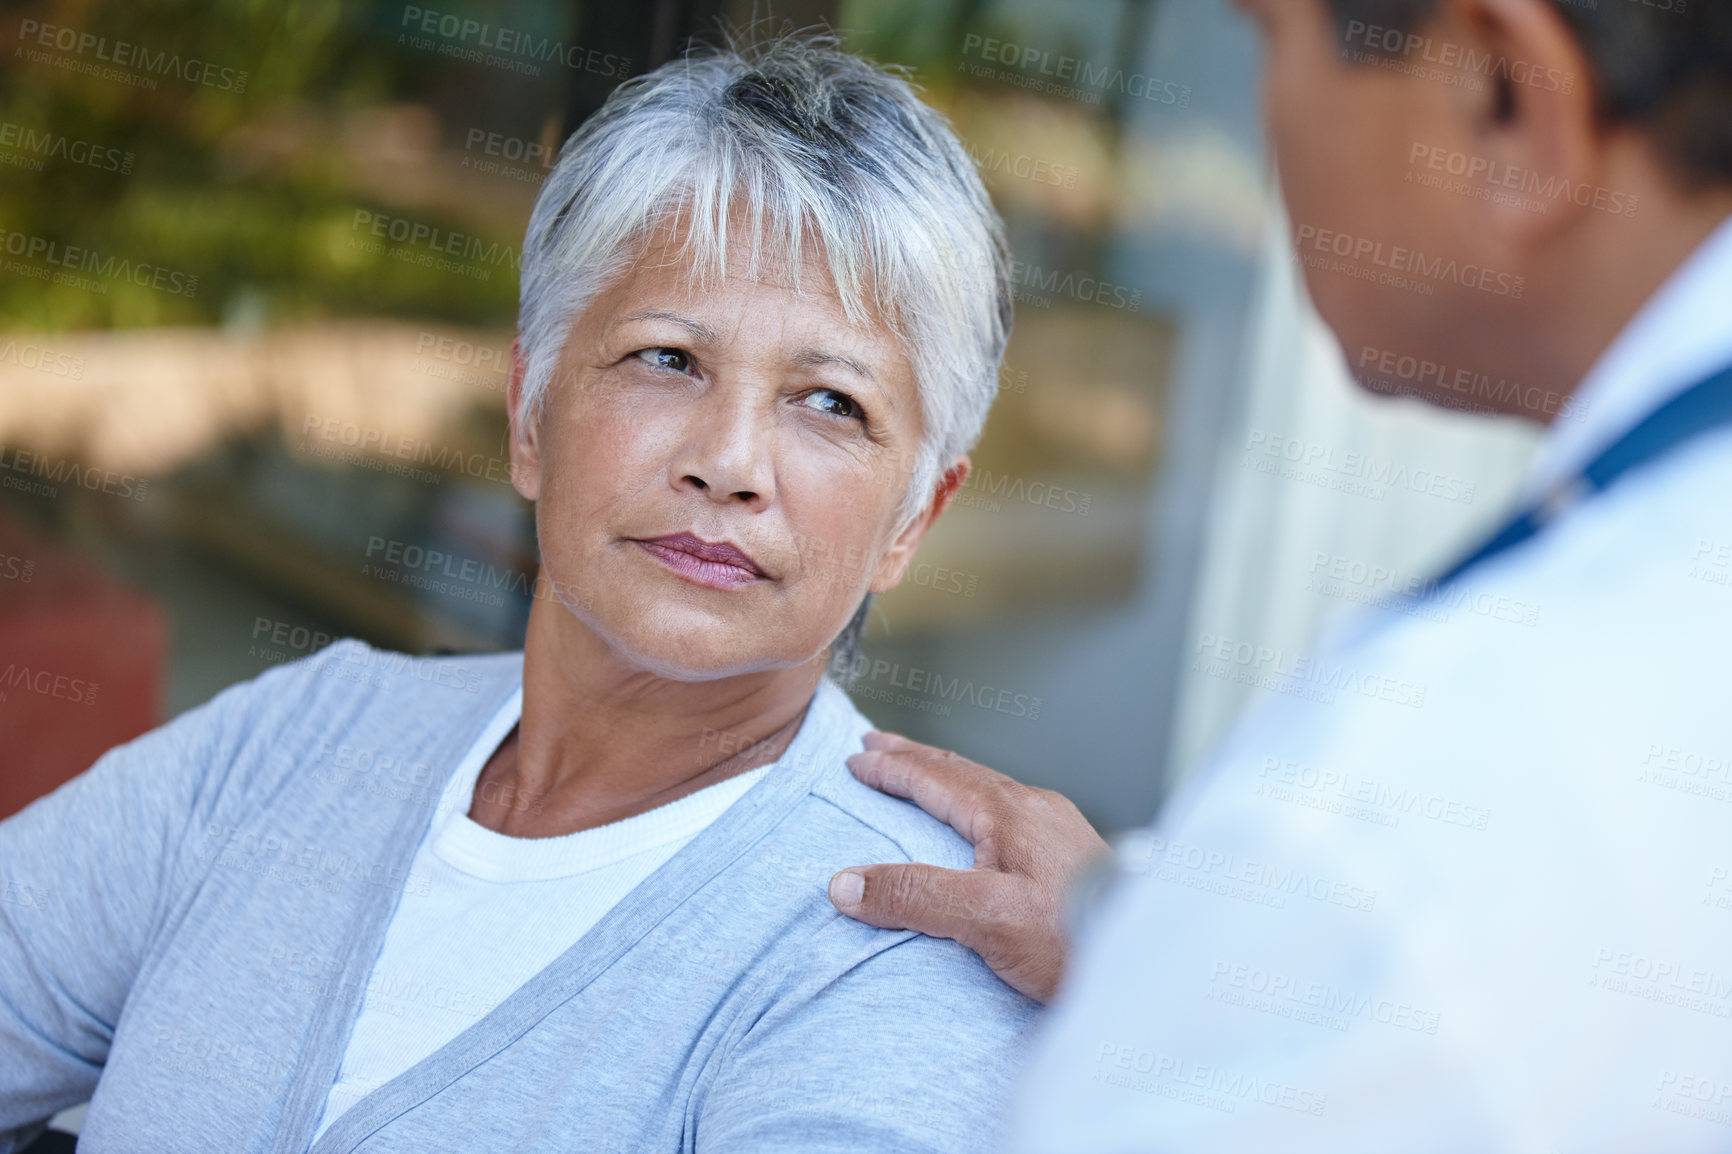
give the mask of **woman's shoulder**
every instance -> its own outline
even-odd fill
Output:
[[[310,685],[319,685],[333,695],[352,700],[356,695],[398,698],[406,694],[426,699],[426,709],[440,708],[435,699],[451,696],[453,700],[486,696],[490,690],[521,679],[522,659],[521,651],[467,655],[444,653],[422,656],[376,648],[351,637],[337,642],[314,655],[284,667],[280,672]]]
[[[263,714],[291,700],[299,712],[324,708],[346,712],[375,705],[398,709],[408,705],[412,711],[442,712],[466,700],[479,700],[521,679],[522,652],[469,655],[440,654],[421,656],[375,648],[353,637],[336,642],[310,656],[277,667],[227,689],[217,700],[233,696],[234,703]]]
[[[973,862],[973,848],[959,834],[912,803],[879,792],[859,782],[847,768],[846,757],[863,749],[864,735],[876,728],[835,683],[825,680],[814,699],[811,719],[823,728],[821,739],[804,748],[791,748],[789,753],[810,760],[810,793],[840,815],[840,828],[829,833],[857,833],[852,850],[880,854],[872,861],[916,861],[951,868],[969,868]],[[847,864],[873,864],[865,859]]]
[[[190,759],[207,779],[206,786],[236,797],[275,791],[281,772],[293,773],[318,764],[346,746],[376,751],[409,750],[476,721],[518,683],[522,654],[419,657],[377,649],[348,638],[297,661],[283,664],[228,688],[158,731],[178,748],[203,751],[203,756]]]

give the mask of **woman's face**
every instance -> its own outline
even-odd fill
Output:
[[[543,572],[563,612],[556,628],[591,633],[629,667],[680,680],[699,680],[796,666],[817,657],[849,620],[865,595],[897,584],[925,530],[966,475],[966,459],[948,472],[934,501],[906,527],[898,516],[923,430],[913,366],[900,341],[879,318],[861,327],[849,322],[821,260],[802,266],[798,294],[787,271],[761,264],[758,277],[744,275],[745,257],[731,258],[728,279],[706,290],[693,285],[678,254],[679,235],[653,234],[638,260],[573,323],[538,423],[524,428],[515,419],[523,372],[517,357],[510,392],[514,484],[535,503]]]

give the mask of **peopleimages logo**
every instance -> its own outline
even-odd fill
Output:
[[[624,80],[630,75],[631,58],[567,43],[554,37],[539,37],[529,32],[417,6],[404,6],[400,29],[428,37],[437,37],[446,42],[439,49],[441,54],[482,63],[497,63],[531,75],[540,74],[535,64],[555,63],[571,69]],[[413,47],[431,47],[417,42]]]
[[[1026,482],[1023,478],[1004,473],[994,474],[989,468],[970,472],[962,487],[964,493],[958,499],[959,504],[969,507],[979,507],[995,513],[1002,508],[995,498],[1053,509],[1057,511],[1088,516],[1093,502],[1091,494],[1043,481]]]
[[[1721,1018],[1732,1018],[1732,979],[1725,974],[1699,967],[1678,958],[1658,957],[1602,946],[1596,952],[1588,982],[1590,987]]]
[[[452,446],[439,446],[428,440],[401,435],[396,436],[374,427],[308,413],[301,428],[301,451],[329,457],[331,452],[320,453],[319,440],[357,450],[351,463],[360,464],[371,456],[398,458],[426,468],[411,470],[416,479],[438,481],[444,472],[463,474],[475,478],[510,483],[510,460]]]
[[[52,497],[58,496],[60,485],[70,483],[91,492],[142,501],[149,492],[149,481],[130,474],[93,466],[85,466],[69,458],[51,458],[43,454],[0,444],[0,486]],[[4,474],[11,473],[41,480],[26,482]]]
[[[1486,830],[1491,813],[1487,808],[1429,792],[1405,782],[1399,785],[1336,769],[1320,768],[1311,764],[1267,755],[1261,765],[1255,795],[1368,820],[1394,829],[1402,816],[1411,816],[1471,830]]]
[[[1194,651],[1193,670],[1260,688],[1327,704],[1335,702],[1337,692],[1343,691],[1363,697],[1418,709],[1424,706],[1427,690],[1425,686],[1363,670],[1331,659],[1290,653],[1280,648],[1258,645],[1205,632],[1200,633]]]
[[[103,171],[131,174],[135,155],[131,152],[74,138],[47,130],[39,130],[8,121],[0,121],[0,148],[19,150],[19,159],[28,162],[20,165],[40,172],[43,160],[61,160]],[[10,155],[0,154],[10,161]]]
[[[494,588],[508,589],[525,597],[531,596],[532,578],[520,570],[496,566],[489,562],[480,561],[409,543],[372,536],[368,540],[364,556],[408,569],[431,573],[455,580],[485,584]]]
[[[919,708],[919,702],[968,704],[980,709],[1029,720],[1039,720],[1043,698],[982,682],[978,684],[966,676],[949,676],[937,671],[856,654],[851,664],[832,660],[830,672],[835,676],[845,676],[851,693],[874,700],[888,700],[883,693],[901,689],[909,700],[896,702]]]
[[[1460,407],[1482,412],[1505,412],[1514,407],[1524,412],[1580,423],[1586,415],[1573,396],[1523,385],[1513,380],[1464,367],[1450,365],[1371,346],[1362,347],[1354,372],[1359,380],[1384,387],[1388,391],[1422,392],[1426,399],[1452,407]],[[1435,396],[1440,389],[1462,395],[1458,398]]]
[[[1011,177],[1068,189],[1076,189],[1080,173],[1077,167],[1057,165],[1045,159],[988,148],[983,150],[968,150],[981,172]]]
[[[1297,230],[1296,244],[1307,266],[1356,275],[1366,260],[1396,287],[1424,289],[1429,296],[1429,282],[1448,283],[1516,300],[1522,299],[1526,278],[1439,256],[1429,256],[1422,251],[1302,223]],[[1336,262],[1320,262],[1306,251],[1321,257],[1337,257]],[[1373,275],[1362,279],[1379,279]]]
[[[1097,65],[1083,59],[972,33],[965,36],[963,69],[981,73],[979,68],[970,69],[966,58],[973,56],[988,65],[1003,65],[1014,73],[996,77],[1019,85],[1098,104],[1103,93],[1115,92],[1128,97],[1179,108],[1189,108],[1191,87],[1109,65]]]
[[[1217,961],[1212,969],[1210,999],[1272,1012],[1284,1017],[1294,1017],[1290,1007],[1316,1011],[1324,1020],[1315,1023],[1345,1030],[1349,1019],[1359,1019],[1417,1033],[1436,1035],[1441,1018],[1438,1012],[1316,981],[1310,981],[1248,965]],[[1236,999],[1228,996],[1229,990],[1242,996]],[[1252,999],[1266,999],[1268,1004],[1259,1004]]]
[[[1432,575],[1404,571],[1320,550],[1314,552],[1306,590],[1389,609],[1411,609],[1440,622],[1449,620],[1448,611],[1459,608],[1485,618],[1529,626],[1537,625],[1539,610],[1537,604],[1478,588],[1462,580],[1441,584]]]
[[[1373,913],[1379,891],[1297,868],[1148,834],[1133,834],[1124,839],[1117,856],[1126,872],[1151,876],[1158,880],[1278,909],[1285,908],[1287,896],[1302,897],[1359,912]]]
[[[1625,217],[1636,216],[1640,201],[1638,196],[1554,175],[1542,176],[1539,172],[1493,159],[1414,141],[1410,149],[1408,182],[1473,194],[1498,203],[1510,203],[1544,214],[1552,203],[1562,200],[1581,207]],[[1443,176],[1459,178],[1467,187],[1460,190],[1442,182]],[[1510,193],[1510,200],[1496,199]],[[1523,198],[1535,198],[1531,205]]]
[[[1171,1055],[1159,1054],[1130,1045],[1104,1042],[1099,1046],[1093,1080],[1235,1114],[1239,1105],[1257,1103],[1315,1116],[1323,1114],[1327,1103],[1327,1094]]]
[[[480,266],[509,266],[514,272],[521,269],[521,252],[513,246],[403,218],[356,209],[350,230],[358,236],[351,239],[351,245],[376,254],[387,252],[395,258],[455,272],[477,279],[490,279],[491,270]],[[367,247],[367,237],[390,241],[394,247],[388,248],[376,242]]]
[[[1333,446],[1263,429],[1250,429],[1244,449],[1247,463],[1260,471],[1382,500],[1387,490],[1407,491],[1463,504],[1472,504],[1477,491],[1474,482],[1459,477],[1357,452],[1339,453]]]
[[[1732,542],[1718,542],[1706,539],[1699,539],[1692,557],[1692,564],[1688,572],[1690,577],[1700,581],[1725,587],[1732,587]]]
[[[68,244],[22,232],[0,229],[0,248],[5,254],[40,265],[41,279],[49,279],[49,270],[56,267],[75,273],[86,273],[112,281],[118,281],[171,294],[192,297],[197,293],[199,278],[195,275],[146,262],[104,253],[87,247]],[[99,283],[75,278],[97,291],[106,294],[107,288]]]
[[[146,46],[99,36],[76,28],[44,23],[31,19],[21,19],[19,27],[19,43],[31,41],[37,46],[158,77],[171,76],[186,82],[240,94],[245,92],[249,75],[247,71],[221,66],[216,63],[161,50],[154,52]],[[35,62],[44,53],[27,51],[27,57]]]
[[[10,662],[0,674],[0,690],[20,689],[46,697],[86,705],[95,705],[99,686],[96,682],[50,670],[35,668]],[[4,700],[4,693],[0,693],[0,700]]]
[[[1118,310],[1140,312],[1143,292],[1078,271],[1065,272],[1014,259],[1010,263],[1010,275],[1017,303],[1043,308],[1051,307],[1054,297],[1065,297],[1087,303],[1098,303]]]
[[[1728,1096],[1732,1094],[1732,1083],[1701,1073],[1682,1073],[1671,1070],[1662,1071],[1659,1082],[1659,1095],[1651,1103],[1652,1108],[1725,1126],[1732,1126],[1732,1111],[1722,1108]]]
[[[536,141],[491,131],[479,127],[468,130],[465,145],[465,154],[459,166],[487,175],[496,175],[527,184],[541,184],[556,159],[556,147]]]
[[[1488,78],[1567,95],[1575,90],[1575,73],[1539,66],[1423,34],[1352,20],[1346,23],[1343,54],[1356,62],[1376,64],[1434,79],[1446,80],[1479,91]]]
[[[329,633],[263,617],[255,617],[251,640],[259,641],[261,637],[267,639],[267,643],[306,653],[312,653],[331,643],[335,638]]]
[[[0,365],[12,364],[24,368],[76,380],[83,378],[85,365],[84,358],[30,342],[21,343],[14,339],[8,338],[0,341]]]

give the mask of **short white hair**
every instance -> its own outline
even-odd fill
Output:
[[[805,242],[819,244],[849,320],[862,324],[872,306],[903,340],[917,375],[923,430],[903,502],[904,517],[926,506],[942,468],[974,446],[991,406],[1013,313],[1005,231],[969,156],[942,115],[922,103],[905,77],[839,50],[831,37],[795,36],[741,49],[702,47],[624,84],[567,140],[538,197],[527,231],[521,266],[519,341],[527,365],[518,418],[536,421],[576,316],[620,273],[647,232],[677,217],[685,227],[691,272],[705,282],[725,274],[730,216],[744,212],[754,273],[765,247],[795,271]]]

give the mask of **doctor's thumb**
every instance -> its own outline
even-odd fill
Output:
[[[991,904],[988,889],[1003,878],[985,871],[947,869],[918,863],[898,863],[849,868],[834,875],[829,884],[830,899],[840,912],[865,923],[887,929],[910,929],[930,936],[954,939],[978,951],[977,940],[990,929],[987,919]]]

